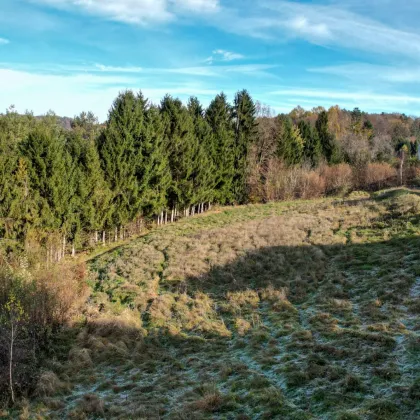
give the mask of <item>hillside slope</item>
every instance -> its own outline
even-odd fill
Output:
[[[122,247],[96,258],[90,264],[92,294],[79,324],[63,332],[56,349],[56,357],[47,364],[39,384],[38,399],[24,410],[49,418],[228,419],[414,419],[420,417],[420,338],[419,334],[420,292],[419,215],[420,199],[417,195],[396,191],[374,198],[354,196],[344,200],[320,200],[226,208],[160,228]]]

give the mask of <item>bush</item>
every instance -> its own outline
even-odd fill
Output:
[[[324,166],[321,170],[321,174],[325,180],[327,194],[344,194],[350,191],[353,187],[353,177],[352,168],[347,164],[338,164],[340,165],[328,166]]]
[[[0,268],[0,393],[3,397],[2,403],[7,403],[13,395],[10,385],[9,376],[10,350],[13,346],[13,390],[17,397],[34,390],[37,380],[37,371],[43,354],[47,354],[50,341],[55,331],[64,323],[69,322],[79,305],[84,302],[86,287],[84,281],[85,267],[60,264],[49,270],[44,270],[30,273],[23,261],[3,261]],[[46,389],[42,384],[42,377],[40,387]],[[19,308],[18,312],[12,308]]]
[[[388,163],[369,163],[361,167],[355,167],[353,171],[354,175],[354,184],[359,188],[367,190],[376,190],[388,187],[396,186],[398,183],[397,171],[393,166]]]
[[[420,213],[420,196],[413,194],[407,194],[403,196],[398,198],[397,198],[392,201],[392,209],[397,213],[403,215],[414,215]]]

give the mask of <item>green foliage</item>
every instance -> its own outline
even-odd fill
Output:
[[[340,151],[338,146],[333,136],[330,132],[328,126],[328,114],[326,111],[322,111],[319,115],[316,124],[316,129],[318,133],[323,155],[324,155],[328,163],[333,164],[340,163],[341,161]]]
[[[289,117],[282,115],[277,118],[278,129],[277,146],[277,155],[283,160],[285,164],[290,166],[299,164],[303,161],[305,145],[305,143],[301,135],[299,127],[295,126]]]
[[[128,91],[120,94],[114,102],[109,114],[106,128],[98,141],[98,149],[103,171],[106,175],[106,179],[112,195],[111,201],[113,208],[112,221],[115,226],[122,226],[131,220],[138,214],[140,205],[138,186],[136,174],[138,160],[142,158],[137,152],[138,141],[144,129],[144,101],[142,97],[136,97],[133,92]]]
[[[307,121],[301,120],[298,125],[299,130],[304,144],[303,156],[304,160],[310,163],[312,167],[317,167],[321,161],[322,155],[322,149],[317,130],[314,129]]]
[[[234,164],[235,174],[233,180],[233,195],[236,202],[242,203],[247,201],[246,180],[248,157],[249,150],[251,145],[255,139],[256,133],[256,107],[248,91],[244,90],[237,93],[235,97],[233,111],[233,118],[235,126],[235,159]]]
[[[206,119],[211,128],[213,137],[212,141],[209,145],[208,150],[215,167],[215,186],[214,197],[215,201],[221,204],[233,203],[234,199],[232,192],[233,188],[235,153],[235,133],[233,129],[233,116],[231,107],[227,102],[226,96],[223,93],[218,95],[210,104],[206,113]]]

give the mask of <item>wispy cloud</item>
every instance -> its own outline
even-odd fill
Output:
[[[142,72],[143,69],[140,67],[130,67],[112,66],[108,66],[101,64],[95,64],[94,68],[90,70],[98,70],[102,72],[115,73],[138,73]],[[91,68],[87,67],[86,69],[87,71]]]
[[[283,42],[289,39],[300,38],[310,43],[332,47],[373,52],[375,54],[404,56],[419,60],[420,56],[420,34],[416,31],[407,29],[403,30],[381,22],[357,13],[351,10],[348,3],[335,3],[326,5],[312,2],[299,2],[272,0],[267,0],[260,2],[246,2],[243,8],[239,9],[230,8],[226,9],[213,20],[213,24],[224,30],[247,36],[270,39],[274,41]]]
[[[36,74],[26,71],[7,69],[0,69],[0,90],[2,94],[0,98],[0,109],[6,109],[9,105],[14,104],[20,113],[27,109],[32,110],[37,114],[43,114],[52,108],[58,115],[67,116],[73,116],[83,110],[93,110],[101,120],[105,119],[109,108],[119,92],[128,88],[139,89],[141,85],[150,86],[141,90],[153,103],[158,103],[167,92],[185,98],[192,95],[199,95],[204,98],[213,96],[218,92],[213,88],[209,88],[198,83],[188,82],[180,82],[174,83],[170,86],[156,88],[138,78],[104,75],[100,74],[78,74],[66,75]],[[8,102],[12,96],[14,101]]]
[[[1,38],[0,36],[0,45],[5,45],[10,43],[11,42],[7,39],[5,38]]]
[[[93,15],[100,16],[112,20],[132,24],[145,24],[151,22],[166,22],[175,19],[176,15],[184,13],[213,13],[217,11],[219,7],[219,0],[117,0],[31,0],[32,2],[46,5],[57,8],[79,12],[83,11]]]
[[[312,68],[308,69],[309,72],[326,74],[338,76],[357,81],[368,83],[374,83],[378,81],[382,81],[392,83],[420,83],[420,67],[411,65],[401,66],[393,66],[377,65],[365,63],[351,63],[349,64]]]
[[[210,64],[211,64],[216,61],[222,61],[226,62],[230,61],[239,60],[245,58],[242,54],[237,53],[221,49],[217,49],[213,51],[211,56],[204,61]]]
[[[373,92],[359,91],[352,91],[317,89],[292,88],[284,88],[269,92],[268,96],[275,97],[280,97],[283,104],[287,103],[296,105],[299,104],[307,107],[320,106],[328,107],[336,104],[349,109],[357,107],[374,112],[380,112],[384,111],[391,112],[410,112],[411,107],[420,105],[420,97],[398,93],[394,94],[385,94]]]
[[[269,92],[271,95],[290,96],[308,98],[346,99],[357,100],[373,100],[378,102],[383,101],[389,102],[412,103],[420,103],[420,97],[416,96],[404,95],[378,94],[373,92],[358,92],[340,91],[317,89],[302,89],[298,88],[296,89],[281,89]]]
[[[55,64],[31,65],[15,65],[12,63],[0,63],[0,69],[12,69],[35,74],[50,74],[68,76],[78,74],[83,76],[103,74],[112,75],[107,77],[118,79],[121,75],[127,80],[137,80],[139,76],[150,76],[166,74],[173,74],[190,76],[213,77],[222,77],[230,75],[235,75],[264,76],[271,77],[269,71],[279,66],[268,64],[252,64],[234,65],[230,64],[207,66],[177,67],[149,67],[127,66],[119,66],[107,65],[99,63],[80,65],[59,65]]]

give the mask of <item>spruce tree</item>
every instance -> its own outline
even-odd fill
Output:
[[[319,165],[322,155],[322,151],[318,133],[309,123],[302,119],[298,124],[299,131],[304,142],[303,160],[310,163],[312,167],[316,167]]]
[[[56,123],[51,118],[40,122],[20,146],[22,155],[26,158],[29,177],[29,183],[34,195],[34,201],[38,206],[38,210],[40,227],[50,232],[60,232],[64,235],[70,234],[74,225],[78,224],[80,212],[77,207],[76,185],[75,181],[76,177],[75,168],[70,155],[66,150],[64,138]]]
[[[194,133],[194,125],[192,117],[179,99],[174,99],[168,95],[161,101],[161,109],[165,130],[164,131],[168,149],[169,166],[171,171],[172,181],[171,186],[168,191],[168,198],[170,206],[184,209],[188,212],[191,204],[194,204],[194,179],[195,159],[197,158],[198,142]]]
[[[221,93],[210,103],[205,116],[212,130],[212,140],[207,149],[215,168],[214,181],[215,186],[214,197],[215,201],[221,204],[226,204],[234,202],[233,189],[233,181],[235,173],[235,135],[233,121],[232,108],[228,103],[225,95]]]
[[[98,150],[101,163],[111,194],[111,202],[113,211],[112,218],[113,227],[119,228],[132,220],[139,212],[141,206],[137,179],[138,161],[139,157],[136,149],[138,140],[144,128],[144,108],[143,104],[132,91],[127,91],[120,94],[116,99],[109,113],[106,128],[98,140]]]
[[[233,195],[238,203],[244,203],[247,199],[247,191],[246,184],[248,157],[250,147],[255,139],[257,131],[256,116],[256,107],[251,97],[247,91],[243,90],[236,94],[234,102],[233,114],[235,127],[235,172],[233,180]]]
[[[142,211],[144,215],[149,216],[157,215],[165,209],[168,210],[168,203],[167,196],[172,182],[168,156],[168,146],[165,140],[165,129],[159,108],[155,106],[150,106],[145,113],[144,131],[142,135],[142,160],[139,164],[137,174],[140,186],[142,202],[141,200]]]
[[[288,166],[299,164],[302,162],[305,144],[298,127],[296,127],[288,116],[282,115],[277,117],[278,132],[277,135],[277,156],[282,159],[284,163]]]
[[[331,164],[338,163],[341,161],[339,148],[333,136],[329,131],[328,124],[328,114],[326,111],[322,111],[319,115],[316,124],[316,130],[317,130],[323,154],[327,161],[327,162]]]
[[[194,132],[195,136],[198,141],[198,149],[195,161],[194,178],[194,203],[201,205],[205,203],[214,201],[214,192],[216,179],[215,172],[215,166],[213,161],[212,150],[214,143],[212,130],[208,122],[204,117],[204,110],[196,97],[191,97],[188,103],[188,110],[193,119],[194,125]]]

